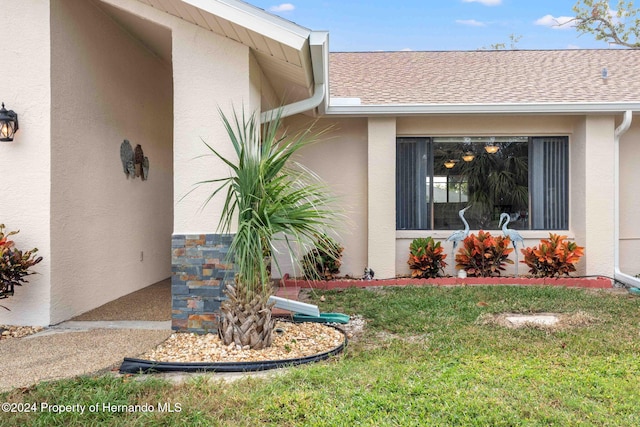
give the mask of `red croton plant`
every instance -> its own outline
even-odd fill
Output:
[[[524,256],[523,262],[530,268],[529,273],[538,277],[558,277],[569,274],[576,271],[575,265],[584,254],[584,248],[579,246],[574,242],[567,241],[567,236],[550,233],[549,239],[542,239],[539,245],[532,248],[525,248],[521,250]]]
[[[412,271],[411,278],[436,278],[443,272],[447,264],[444,260],[446,256],[440,242],[435,242],[432,237],[414,239],[410,245],[410,253],[408,263]]]
[[[42,257],[36,257],[37,248],[24,252],[16,248],[14,241],[8,239],[9,237],[18,233],[18,231],[9,232],[5,234],[5,225],[0,223],[0,299],[9,297],[13,295],[14,286],[19,286],[28,281],[24,277],[35,273],[29,269],[42,260]]]
[[[463,244],[456,255],[455,259],[457,268],[465,270],[468,275],[474,277],[491,277],[500,276],[505,269],[505,264],[514,264],[513,260],[508,259],[508,255],[513,251],[513,248],[508,248],[511,242],[508,237],[498,236],[494,237],[488,232],[480,230],[477,236],[475,234],[471,234],[463,240]]]

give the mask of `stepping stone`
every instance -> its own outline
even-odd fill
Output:
[[[535,324],[547,326],[552,326],[556,324],[559,320],[557,316],[553,315],[518,315],[516,316],[510,316],[506,317],[506,320],[516,327],[522,326],[528,323],[531,324]]]

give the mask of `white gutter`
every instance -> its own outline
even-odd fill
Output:
[[[309,45],[314,86],[312,97],[299,101],[261,113],[260,121],[263,123],[273,120],[278,115],[282,118],[312,110],[321,105],[326,96],[328,89],[326,84],[328,61],[328,32],[324,31],[312,31],[309,37]]]
[[[620,194],[619,184],[620,182],[620,139],[623,134],[627,132],[631,124],[633,115],[631,110],[625,111],[622,123],[615,129],[614,140],[614,219],[615,223],[614,228],[614,278],[624,283],[629,286],[636,287],[640,287],[640,279],[624,273],[620,269]]]
[[[640,103],[634,102],[599,103],[535,103],[475,104],[420,104],[358,105],[331,105],[331,100],[325,114],[332,115],[353,116],[351,117],[385,115],[402,116],[428,114],[444,115],[449,114],[557,114],[583,114],[608,112],[615,113],[631,110],[640,111]]]
[[[303,100],[261,113],[260,122],[265,123],[274,120],[278,115],[282,118],[311,110],[319,106],[322,102],[325,96],[325,84],[316,84],[314,88],[314,92],[311,97]]]

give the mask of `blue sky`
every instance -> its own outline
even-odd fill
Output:
[[[571,17],[575,0],[382,0],[355,1],[345,0],[289,0],[285,2],[268,0],[246,0],[252,4],[310,29],[330,31],[330,51],[425,50],[475,50],[498,43],[504,43],[509,47],[509,36],[513,34],[522,37],[515,47],[524,49],[608,48],[607,43],[595,41],[592,35],[587,34],[580,36],[573,28],[567,27],[560,29],[552,27],[551,23]]]

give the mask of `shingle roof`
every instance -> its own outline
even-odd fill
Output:
[[[564,102],[640,102],[640,50],[611,49],[607,50],[507,51],[377,52],[330,53],[330,97],[358,97],[363,105],[420,104],[533,103]],[[608,78],[602,79],[602,68],[607,68]]]

